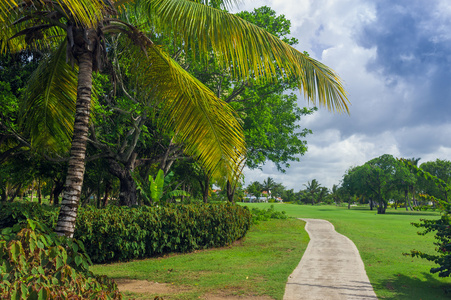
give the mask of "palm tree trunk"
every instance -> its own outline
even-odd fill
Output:
[[[85,50],[77,55],[79,67],[77,96],[73,138],[71,148],[65,187],[58,220],[55,231],[60,236],[64,235],[72,238],[75,230],[75,225],[85,169],[85,163],[86,147],[88,135],[88,127],[90,111],[92,83],[92,67],[93,55],[91,51]]]

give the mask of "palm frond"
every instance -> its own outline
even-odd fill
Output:
[[[38,68],[32,76],[28,84],[28,87],[25,93],[21,110],[24,129],[31,141],[33,147],[40,149],[46,148],[55,151],[60,151],[70,146],[70,142],[72,137],[76,97],[77,95],[77,69],[73,69],[66,62],[66,42],[60,44],[58,49],[47,58],[43,60]]]
[[[48,0],[27,0],[23,1],[11,0],[2,0],[0,3],[0,23],[9,23],[10,16],[16,14],[20,16],[25,16],[33,13],[59,11],[69,20],[83,27],[94,28],[98,23],[98,22],[103,20],[106,11],[114,9],[111,2],[107,0],[58,0],[54,1]]]
[[[157,18],[162,34],[176,33],[183,42],[186,51],[196,52],[201,55],[210,54],[209,47],[212,47],[215,57],[222,67],[228,69],[237,77],[247,79],[251,78],[271,80],[280,72],[288,77],[294,76],[298,79],[299,87],[303,92],[305,97],[316,105],[327,107],[329,110],[344,111],[348,112],[348,99],[340,79],[336,73],[325,65],[302,53],[260,28],[232,14],[190,0],[138,0],[136,5],[145,9],[152,18]]]
[[[153,104],[158,106],[160,123],[174,131],[178,141],[184,144],[185,153],[197,159],[213,177],[217,178],[227,176],[233,181],[239,174],[241,159],[245,153],[245,147],[244,138],[241,126],[232,108],[226,103],[219,99],[206,87],[182,68],[165,53],[161,48],[147,42],[145,46],[139,45],[131,46],[127,45],[130,57],[133,57],[133,66],[131,72],[135,76],[134,80],[138,83],[140,97]]]
[[[18,52],[27,48],[38,49],[50,49],[54,44],[58,44],[66,37],[65,26],[57,20],[64,15],[53,12],[33,12],[34,7],[29,7],[29,11],[19,8],[12,10],[7,19],[0,23],[0,53],[11,52]]]

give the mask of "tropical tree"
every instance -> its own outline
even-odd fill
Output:
[[[363,196],[368,198],[371,206],[373,201],[378,202],[378,214],[385,214],[389,199],[403,186],[409,186],[413,181],[413,176],[405,166],[391,155],[385,154],[367,162],[361,166],[351,168],[344,176],[342,185],[349,194],[359,197]]]
[[[445,182],[448,184],[451,184],[451,161],[439,159],[434,160],[436,161],[429,161],[421,164],[420,168],[425,171]],[[422,192],[440,199],[447,201],[449,197],[447,189],[439,185],[436,185],[432,182],[421,177],[419,179],[419,186]]]
[[[257,198],[257,202],[260,197],[264,189],[264,186],[260,183],[261,182],[255,181],[250,184],[249,184],[247,188],[247,192]]]
[[[339,187],[338,185],[334,184],[332,187],[331,191],[330,189],[330,194],[332,198],[334,203],[337,205],[339,205],[341,201]]]
[[[263,187],[264,191],[266,191],[269,195],[270,196],[272,190],[276,184],[273,178],[269,177],[267,179],[263,181]]]
[[[28,130],[34,145],[62,145],[56,141],[64,139],[71,142],[66,184],[56,231],[60,235],[73,236],[85,166],[86,145],[88,137],[93,86],[92,73],[101,69],[107,60],[105,55],[109,34],[119,38],[126,54],[133,59],[131,67],[135,75],[136,91],[142,101],[160,109],[159,118],[177,134],[177,138],[184,142],[186,152],[198,159],[211,174],[227,174],[230,179],[237,177],[245,150],[242,132],[231,108],[219,99],[208,89],[185,71],[160,47],[132,22],[141,18],[125,17],[131,12],[149,22],[159,35],[174,36],[174,41],[184,45],[185,50],[201,57],[207,47],[211,44],[215,58],[220,66],[227,69],[237,77],[270,80],[277,70],[283,70],[284,75],[298,78],[299,87],[309,99],[332,110],[348,111],[345,92],[337,75],[323,64],[301,53],[258,27],[224,11],[207,6],[208,2],[181,0],[134,0],[110,1],[86,0],[82,1],[70,0],[53,1],[39,0],[23,1],[7,0],[0,3],[0,45],[2,53],[20,51],[26,49],[50,49],[49,55],[31,80],[26,97],[26,106]],[[126,9],[124,5],[134,4],[133,8]]]
[[[405,178],[401,178],[400,182],[401,188],[404,192],[405,196],[405,207],[407,212],[410,207],[411,212],[413,210],[409,196],[409,191],[411,194],[415,202],[415,187],[417,182],[417,178],[412,174],[412,170],[408,170],[411,174]],[[415,157],[407,159],[405,160],[417,168],[418,164],[418,163],[421,158],[413,158]]]
[[[315,203],[315,199],[318,192],[320,192],[321,188],[321,186],[316,179],[312,179],[311,181],[308,181],[308,183],[303,185],[306,187],[306,191],[309,195],[312,205],[316,204]]]

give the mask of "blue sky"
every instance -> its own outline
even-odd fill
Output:
[[[273,164],[268,163],[260,170],[245,170],[246,184],[256,180],[261,182],[269,176],[295,191],[302,189],[307,182],[316,179],[324,186],[329,187],[339,183],[344,173],[349,167],[362,164],[371,159],[386,153],[399,157],[421,157],[420,163],[437,159],[451,159],[451,1],[447,0],[380,0],[376,1],[358,0],[255,0],[242,3],[237,10],[251,10],[266,4],[279,14],[283,14],[292,22],[292,35],[299,39],[297,49],[309,52],[311,56],[321,61],[336,71],[343,81],[351,102],[350,115],[333,114],[323,109],[301,121],[301,126],[312,129],[314,133],[307,138],[309,150],[298,163],[293,163],[285,174],[278,172]],[[299,95],[299,105],[304,106],[310,105]]]

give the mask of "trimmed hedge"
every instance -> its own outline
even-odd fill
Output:
[[[251,226],[251,212],[246,208],[228,203],[226,204],[213,204],[177,205],[157,207],[149,207],[145,206],[134,208],[110,206],[106,209],[86,208],[80,208],[77,219],[76,229],[74,237],[84,243],[87,252],[93,262],[100,263],[119,261],[148,257],[174,252],[188,252],[199,249],[225,246],[243,237]],[[3,211],[15,211],[14,221],[19,222],[29,216],[46,217],[42,222],[54,227],[57,211],[35,212],[40,209],[32,204],[25,204],[21,211],[23,215],[15,209],[7,209],[0,207],[0,221],[6,219],[10,220]],[[27,209],[31,209],[33,213],[26,213]]]

